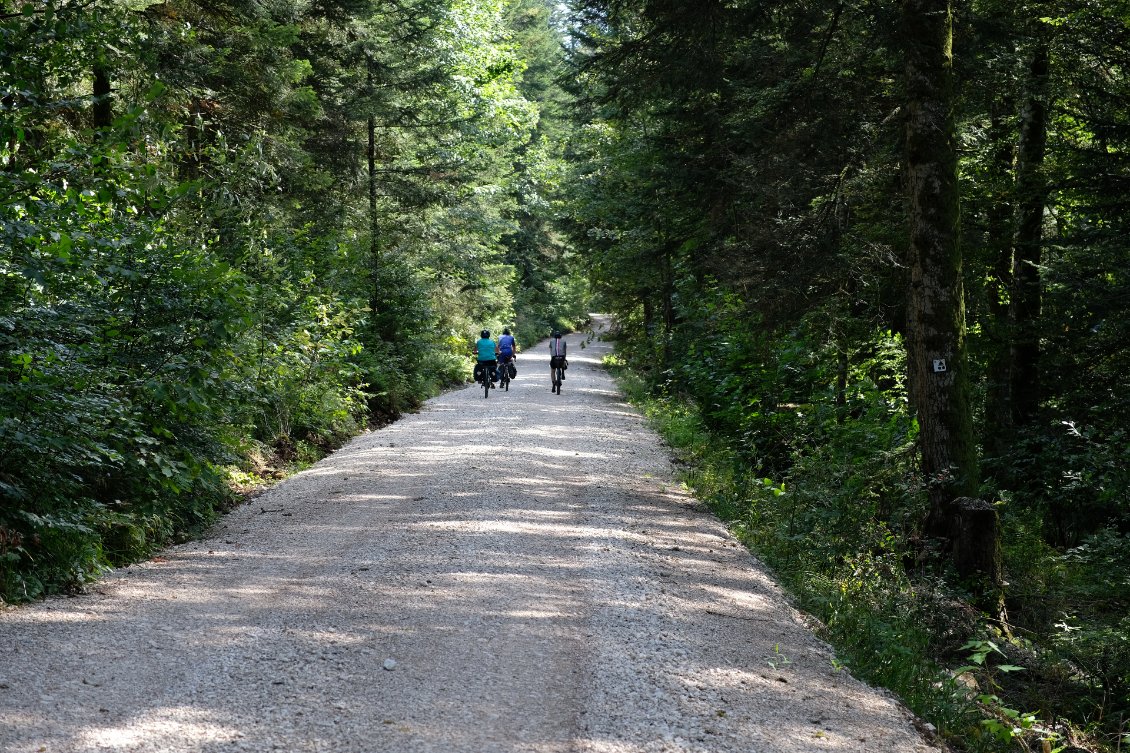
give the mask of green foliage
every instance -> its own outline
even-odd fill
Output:
[[[231,481],[266,478],[260,455],[292,467],[311,462],[371,420],[388,420],[467,376],[469,345],[480,326],[535,322],[528,337],[555,318],[577,319],[585,293],[555,240],[554,253],[517,255],[505,239],[525,225],[553,239],[553,191],[563,169],[547,135],[561,130],[560,91],[548,83],[561,55],[544,5],[514,16],[503,2],[416,0],[384,5],[223,2],[204,6],[175,0],[169,3],[48,3],[0,18],[0,196],[0,532],[0,598],[18,601],[80,586],[110,565],[142,559],[164,543],[200,531],[231,500]],[[92,100],[92,89],[108,79],[110,92]],[[366,169],[372,125],[374,170]]]
[[[981,497],[998,503],[1003,531],[1005,613],[1000,649],[1026,668],[1024,681],[1003,677],[978,710],[938,673],[956,661],[979,619],[946,566],[947,551],[925,536],[926,494],[938,486],[920,474],[918,424],[905,387],[909,289],[902,147],[905,138],[904,63],[897,4],[818,2],[783,4],[708,2],[690,5],[584,0],[571,4],[572,62],[580,96],[570,191],[571,243],[587,265],[595,296],[617,318],[618,352],[689,464],[686,476],[779,572],[814,605],[846,648],[872,634],[878,642],[853,653],[851,664],[905,692],[972,750],[1031,743],[1041,720],[1055,720],[1082,747],[1117,746],[1119,719],[1130,711],[1122,684],[1126,603],[1121,542],[1128,529],[1127,348],[1126,164],[1130,134],[1125,79],[1111,74],[1128,66],[1124,8],[1102,3],[955,3],[954,61],[967,309],[970,357],[966,373],[980,399]],[[865,610],[853,611],[855,571],[891,583]],[[1034,150],[1040,103],[1047,105],[1047,147]],[[1038,302],[1022,281],[1038,271]],[[1045,50],[1051,62],[1046,81],[1037,64]],[[1035,408],[1020,399],[1039,389]],[[1030,343],[1040,356],[1021,360]]]
[[[294,318],[290,323],[275,320],[270,337],[247,361],[255,370],[245,376],[255,395],[259,410],[249,416],[257,439],[270,440],[280,437],[308,437],[325,442],[353,435],[364,404],[361,386],[361,372],[355,360],[362,349],[353,337],[353,322],[360,318],[359,310],[343,309],[332,301],[311,294],[302,298],[289,314]]]
[[[8,552],[6,582],[23,581],[13,593],[24,598],[40,591],[78,586],[118,553],[104,550],[100,534],[116,516],[138,504],[190,527],[204,524],[224,496],[210,458],[216,458],[216,441],[208,426],[223,418],[217,401],[221,379],[210,361],[238,326],[238,281],[208,247],[188,247],[171,232],[183,189],[155,181],[152,172],[125,159],[119,143],[107,141],[90,146],[64,139],[59,146],[71,161],[46,174],[30,167],[0,174],[0,191],[23,190],[24,200],[6,205],[0,220],[6,250],[0,390],[5,408],[0,414],[0,488],[8,502],[0,527],[22,544]],[[152,531],[145,544],[150,548],[164,541],[164,531]]]
[[[566,151],[573,122],[566,116],[569,97],[559,82],[568,75],[559,31],[556,27],[554,6],[542,0],[518,0],[510,4],[508,12],[513,33],[523,55],[524,68],[516,85],[526,98],[539,104],[540,115],[526,142],[514,151],[514,175],[507,187],[515,207],[512,224],[501,238],[506,247],[505,260],[515,271],[514,297],[516,334],[520,343],[533,343],[547,336],[555,328],[571,330],[588,318],[589,282],[571,245],[559,228],[568,210],[567,182],[569,173]]]
[[[1130,537],[1111,527],[1097,532],[1078,546],[1068,550],[1054,561],[1058,571],[1056,602],[1059,610],[1052,615],[1054,623],[1051,627],[1053,657],[1076,670],[1076,681],[1099,693],[1083,694],[1078,686],[1072,689],[1078,717],[1101,719],[1130,704],[1130,620],[1126,616],[1130,603]],[[1102,699],[1097,705],[1089,695]]]

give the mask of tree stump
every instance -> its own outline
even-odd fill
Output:
[[[952,560],[959,575],[964,578],[984,578],[993,586],[1000,585],[1001,579],[999,532],[999,517],[995,506],[984,500],[968,497],[958,497],[953,502]]]

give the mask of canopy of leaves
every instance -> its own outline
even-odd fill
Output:
[[[698,2],[575,0],[570,18],[579,125],[575,141],[571,238],[588,264],[595,293],[620,322],[620,354],[647,378],[653,394],[693,408],[718,451],[700,456],[709,469],[693,477],[703,494],[713,494],[829,623],[854,625],[849,596],[870,577],[889,586],[859,597],[877,610],[876,598],[902,613],[930,613],[951,591],[936,588],[945,564],[923,534],[928,485],[915,458],[917,427],[906,392],[907,214],[901,164],[905,106],[898,3],[826,0]],[[1130,710],[1130,663],[1098,649],[1099,640],[1066,640],[1055,615],[1075,614],[1085,633],[1125,640],[1126,584],[1093,590],[1097,561],[1122,561],[1130,520],[1125,427],[1130,389],[1126,320],[1127,91],[1128,17],[1124,2],[954,2],[957,142],[960,162],[965,287],[984,482],[980,496],[998,502],[1005,531],[1007,613],[1036,643],[1044,678],[1076,673],[1048,696],[1023,700],[1085,728]],[[1021,421],[1008,419],[1018,343],[1032,330],[1039,349],[1038,411]],[[976,627],[954,620],[918,619],[918,627],[936,625],[933,639],[916,630],[891,634],[898,647],[869,645],[860,655],[920,647],[928,663],[962,649],[945,636]],[[1037,210],[1039,305],[1033,321],[1017,320],[1018,281],[1033,256],[1022,245],[1021,219]],[[1029,147],[1034,99],[1046,105],[1047,149],[1035,163]],[[930,686],[877,661],[874,675],[912,695]],[[1044,50],[1050,63],[1046,80],[1035,63]],[[1115,723],[1095,737],[1116,744]]]
[[[578,288],[560,240],[538,247],[548,253],[515,252],[512,240],[526,225],[553,239],[560,152],[546,147],[547,133],[561,139],[569,128],[552,75],[564,58],[545,3],[466,0],[218,2],[47,2],[0,7],[0,419],[0,597],[12,601],[79,586],[105,567],[142,557],[163,543],[203,527],[231,498],[232,477],[254,477],[260,458],[307,461],[371,420],[385,420],[468,376],[470,345],[483,324],[538,323],[525,334],[533,340],[552,319],[576,323],[585,301],[552,294]]]

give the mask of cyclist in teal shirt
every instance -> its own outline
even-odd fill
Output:
[[[475,369],[475,382],[481,381],[480,377],[485,367],[492,383],[496,380],[497,355],[498,351],[496,343],[490,339],[490,332],[484,328],[475,346],[478,360]]]

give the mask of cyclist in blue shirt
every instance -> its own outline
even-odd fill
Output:
[[[503,368],[508,368],[508,364],[512,361],[516,360],[516,340],[511,334],[509,328],[504,328],[502,336],[498,339],[498,357],[499,365]]]
[[[490,339],[490,331],[483,329],[480,338],[475,345],[477,357],[477,363],[475,369],[475,381],[481,381],[481,377],[485,368],[487,376],[493,383],[496,379],[496,374],[498,351],[498,347],[494,341]]]

